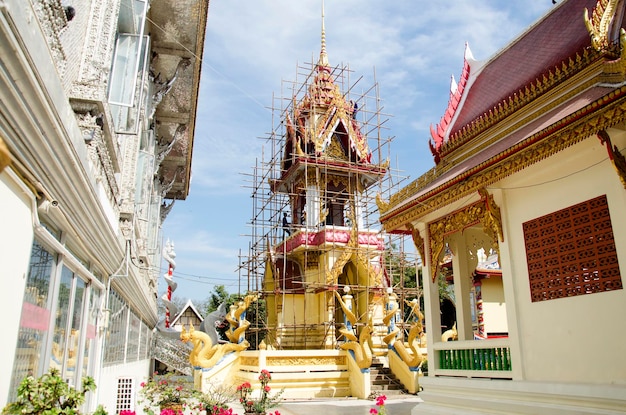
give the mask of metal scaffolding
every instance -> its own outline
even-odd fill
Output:
[[[317,73],[317,62],[302,65],[296,65],[296,79],[292,81],[282,80],[280,94],[272,96],[271,119],[272,127],[270,132],[260,138],[263,142],[261,153],[250,173],[244,173],[244,186],[250,190],[252,214],[248,225],[249,233],[243,236],[249,238],[248,252],[239,256],[239,294],[257,293],[262,298],[265,294],[262,283],[268,255],[272,248],[281,242],[283,237],[282,213],[290,212],[292,232],[307,226],[301,218],[302,211],[292,209],[297,194],[273,192],[271,182],[280,178],[288,126],[287,119],[295,120],[295,112],[309,92]],[[386,279],[398,297],[404,315],[405,300],[421,296],[418,288],[405,288],[406,268],[416,268],[419,260],[409,235],[382,233],[376,201],[377,194],[386,201],[409,179],[389,163],[386,174],[373,185],[360,191],[360,230],[376,231],[383,237],[385,246],[384,262]],[[372,164],[382,164],[392,159],[391,144],[394,137],[388,135],[386,124],[390,116],[384,113],[375,72],[372,86],[362,87],[365,78],[361,75],[353,82],[353,73],[347,65],[332,67],[330,72],[333,82],[338,86],[346,101],[358,108],[354,116],[370,148]],[[327,173],[324,163],[329,163],[327,158],[319,158],[314,167],[321,177]],[[325,284],[326,278],[321,271],[317,283],[309,283],[304,290],[316,290]],[[345,193],[335,192],[329,186],[324,197],[328,200],[345,197]],[[253,324],[248,330],[249,334],[263,332],[262,321],[257,326]],[[348,220],[352,217],[349,212],[336,220],[343,222],[338,225],[349,226]],[[369,290],[374,287],[350,287],[355,291]],[[313,226],[321,228],[327,225],[323,222]],[[356,160],[353,164],[354,171],[358,172]],[[284,325],[291,324],[285,315]],[[327,165],[331,170],[337,168],[333,165]],[[268,314],[278,310],[267,310]],[[346,174],[351,175],[349,167]]]

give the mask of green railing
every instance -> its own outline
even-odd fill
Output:
[[[510,349],[507,347],[494,347],[492,348],[473,348],[454,350],[439,350],[439,369],[465,370],[480,371],[511,371],[511,366]]]

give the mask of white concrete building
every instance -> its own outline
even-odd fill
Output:
[[[156,289],[161,258],[160,227],[174,200],[183,200],[188,195],[200,71],[208,9],[208,0],[91,0],[76,2],[65,0],[4,0],[0,2],[0,256],[4,299],[4,351],[0,356],[0,407],[13,398],[19,382],[28,374],[40,375],[55,367],[71,385],[79,385],[82,376],[94,376],[98,387],[84,410],[91,411],[100,403],[111,413],[133,408],[137,387],[150,372],[151,334],[157,322]]]

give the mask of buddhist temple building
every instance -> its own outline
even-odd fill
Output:
[[[405,289],[402,276],[415,280],[403,267],[415,269],[416,255],[406,254],[402,260],[390,260],[411,239],[403,234],[386,234],[381,231],[376,202],[377,194],[389,197],[400,181],[388,162],[391,137],[384,137],[383,125],[386,119],[381,110],[377,86],[364,87],[349,79],[352,72],[348,66],[332,66],[326,50],[326,34],[322,17],[321,50],[312,63],[299,65],[296,81],[284,81],[281,95],[273,99],[272,130],[264,140],[264,150],[249,177],[253,212],[250,228],[250,250],[241,260],[242,290],[247,296],[229,310],[226,318],[232,326],[226,333],[231,343],[223,346],[236,351],[217,362],[205,360],[195,368],[196,384],[203,388],[212,382],[236,384],[243,382],[258,383],[258,374],[262,369],[270,371],[274,390],[284,388],[285,398],[348,397],[368,398],[375,386],[372,366],[390,368],[391,343],[402,338],[401,331],[409,332],[397,316],[417,310],[418,298],[416,283]],[[419,358],[410,367],[404,363],[404,379],[396,378],[398,388],[416,392]],[[195,330],[183,336],[191,341],[202,336]],[[418,331],[414,329],[412,339],[418,342]]]
[[[439,121],[431,129],[430,145],[435,167],[387,199],[379,198],[380,220],[386,232],[410,234],[423,262],[423,274],[429,375],[420,379],[422,403],[413,414],[523,414],[622,413],[626,407],[626,361],[623,357],[623,345],[626,340],[626,296],[621,275],[626,267],[626,173],[626,66],[625,3],[618,0],[565,0],[557,3],[550,12],[492,57],[482,62],[474,59],[467,45],[460,78],[453,86],[448,105]],[[439,279],[449,277],[454,291],[455,327],[442,327]],[[485,308],[486,295],[491,305]]]

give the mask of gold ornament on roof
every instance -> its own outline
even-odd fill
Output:
[[[585,8],[584,13],[584,23],[590,35],[592,46],[598,51],[608,51],[610,47],[609,31],[611,22],[615,16],[616,7],[618,3],[618,0],[599,0],[594,8],[590,18],[588,9]]]
[[[381,214],[385,213],[389,208],[390,204],[389,202],[385,201],[382,197],[380,193],[376,193],[376,203],[379,210]]]
[[[471,226],[482,223],[484,233],[492,238],[492,247],[496,253],[499,251],[498,241],[503,241],[502,228],[500,213],[500,209],[495,202],[492,195],[488,194],[485,189],[479,189],[482,199],[440,219],[429,224],[430,244],[430,268],[432,282],[436,281],[439,264],[439,258],[443,250],[445,243],[445,237],[450,234],[462,231]]]
[[[626,103],[619,101],[606,106],[604,111],[588,113],[586,108],[598,105],[596,101],[568,116],[561,122],[565,127],[543,139],[533,146],[526,146],[527,142],[537,141],[537,137],[545,134],[544,129],[527,138],[517,146],[507,149],[500,155],[502,161],[488,168],[484,168],[485,163],[467,170],[457,177],[457,183],[442,191],[436,188],[420,196],[419,202],[399,214],[393,215],[393,209],[400,204],[406,202],[426,186],[441,175],[439,167],[435,167],[391,197],[389,209],[381,217],[384,229],[389,232],[398,229],[407,223],[417,221],[427,214],[461,199],[482,187],[488,186],[571,146],[604,129],[626,122]],[[616,98],[626,94],[626,86],[615,91]],[[526,148],[520,152],[518,148]]]
[[[425,263],[425,257],[424,240],[421,236],[419,230],[412,225],[412,223],[408,223],[407,227],[411,232],[412,239],[415,246],[418,252],[423,263]]]

